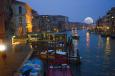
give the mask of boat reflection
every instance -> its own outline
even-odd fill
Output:
[[[78,36],[77,29],[72,29],[71,36],[72,34],[72,39],[79,40],[80,36]]]

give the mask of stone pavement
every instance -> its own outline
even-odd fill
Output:
[[[28,45],[19,45],[17,46],[9,47],[6,52],[7,57],[5,61],[2,60],[1,55],[0,58],[0,76],[13,76],[14,74],[17,70],[23,63],[24,61],[31,52],[32,52],[30,46]]]

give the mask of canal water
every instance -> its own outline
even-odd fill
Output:
[[[73,71],[74,75],[75,76],[115,76],[115,39],[112,39],[108,37],[101,37],[100,35],[96,34],[92,34],[88,32],[85,30],[80,30],[79,29],[78,34],[80,37],[80,39],[79,40],[74,42],[76,47],[74,48],[78,48],[80,53],[81,59],[81,64],[79,65],[74,64],[72,65],[72,69],[76,69]]]

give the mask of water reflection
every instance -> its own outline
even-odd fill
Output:
[[[77,53],[78,45],[78,40],[73,40],[73,44],[74,48],[73,56],[77,57]]]
[[[74,48],[77,49],[78,47],[78,40],[73,40]]]
[[[83,30],[82,31],[78,31],[78,33],[80,36],[80,40],[75,42],[74,40],[74,43],[76,43],[75,46],[77,48],[79,48],[80,52],[80,56],[83,58],[81,60],[82,64],[77,66],[78,65],[72,65],[72,69],[75,69],[74,73],[76,74],[73,76],[115,76],[115,59],[114,61],[115,57],[115,50],[114,52],[115,48],[114,46],[115,44],[115,39],[112,39],[108,37],[107,38],[96,34],[88,34],[90,33]],[[86,47],[88,48],[83,48]],[[93,51],[88,51],[91,50]],[[77,67],[77,71],[76,69]],[[78,47],[77,46],[78,44]]]
[[[103,71],[110,70],[110,65],[109,67],[110,61],[111,50],[110,41],[110,37],[108,37],[106,38],[105,47],[104,56],[103,67]],[[109,73],[110,72],[106,73],[109,74]]]
[[[102,48],[103,46],[103,41],[101,35],[99,35],[98,38],[98,48]]]
[[[89,49],[90,43],[90,33],[88,31],[86,34],[86,45]]]
[[[110,37],[107,37],[106,40],[105,53],[106,55],[110,55],[111,51],[110,41]]]

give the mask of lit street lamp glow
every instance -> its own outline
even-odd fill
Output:
[[[2,52],[6,50],[6,46],[1,44],[0,45],[0,52]]]
[[[112,20],[114,18],[112,15]]]
[[[109,30],[109,27],[106,28]]]

